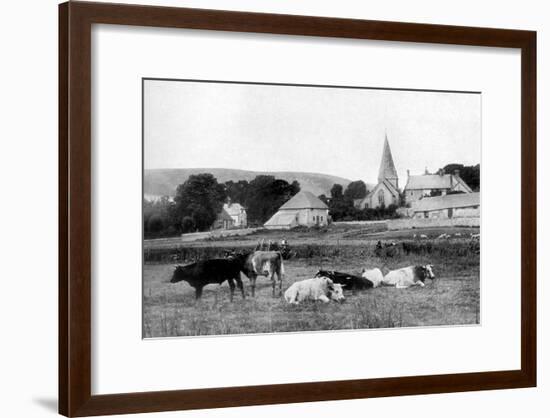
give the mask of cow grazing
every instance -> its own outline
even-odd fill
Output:
[[[368,289],[373,287],[373,282],[368,279],[363,277],[341,272],[324,270],[320,270],[316,273],[315,277],[326,277],[332,280],[333,283],[340,284],[344,286],[348,290],[361,290]]]
[[[240,276],[240,269],[239,264],[232,260],[224,259],[209,259],[183,266],[180,265],[176,266],[170,281],[172,283],[176,283],[181,281],[185,281],[195,289],[195,295],[196,299],[201,299],[203,287],[209,284],[221,284],[227,280],[230,287],[230,298],[232,302],[235,288],[235,281],[241,292],[244,300],[245,296],[243,286]]]
[[[367,280],[368,280],[372,283],[372,287],[378,287],[382,284],[384,277],[380,269],[379,268],[375,268],[373,269],[363,269],[362,272],[362,277]]]
[[[326,277],[315,277],[315,278],[299,281],[294,283],[285,291],[284,296],[285,299],[288,303],[295,304],[308,300],[315,301],[321,301],[328,304],[331,300],[342,302],[345,298],[342,289],[342,285],[333,283],[332,280]]]
[[[423,266],[411,266],[391,271],[384,277],[382,283],[388,286],[394,286],[397,288],[407,288],[413,286],[419,286],[424,287],[426,278],[433,280],[435,280],[435,276],[433,272],[433,265],[425,265]]]
[[[251,290],[252,296],[255,296],[256,276],[267,276],[272,282],[272,293],[275,297],[276,279],[278,282],[279,286],[279,295],[282,295],[282,283],[284,272],[283,258],[280,252],[270,251],[256,251],[246,254],[239,254],[231,258],[237,262],[241,271],[249,278],[251,285]]]
[[[444,233],[440,235],[435,239],[449,239],[451,236],[448,234]]]

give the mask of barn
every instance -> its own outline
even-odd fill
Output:
[[[278,210],[263,226],[269,229],[289,229],[298,226],[305,226],[309,227],[318,226],[324,226],[328,224],[328,206],[312,193],[308,191],[300,191],[282,206]]]
[[[413,203],[411,210],[414,218],[453,218],[476,217],[480,217],[480,193],[459,193],[455,194],[450,194],[434,197],[426,197],[418,201]]]

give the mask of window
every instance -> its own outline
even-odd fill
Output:
[[[386,205],[385,204],[385,200],[384,191],[382,190],[381,189],[378,193],[378,201],[380,206]]]

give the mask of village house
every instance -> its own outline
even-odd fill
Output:
[[[480,193],[459,193],[457,194],[449,194],[433,197],[426,197],[413,203],[410,211],[414,218],[436,218],[440,219],[451,218],[480,217]]]
[[[232,217],[222,208],[222,209],[218,215],[213,225],[212,224],[212,229],[228,229],[232,227],[234,221]]]
[[[328,223],[328,206],[312,193],[308,191],[301,191],[284,204],[278,210],[263,226],[269,229],[289,229],[298,226],[305,226],[309,227],[318,226],[326,226]]]
[[[426,171],[424,175],[411,175],[407,169],[408,180],[404,190],[404,198],[407,203],[411,203],[419,200],[425,197],[436,195],[445,195],[450,192],[455,192],[472,193],[471,188],[463,181],[459,175],[459,171],[455,170],[452,174],[445,174],[442,169],[436,174],[431,174]]]
[[[386,207],[393,205],[399,205],[400,201],[400,195],[397,172],[394,163],[389,143],[386,135],[383,148],[382,157],[379,169],[378,180],[378,184],[362,199],[358,199],[354,200],[354,206],[359,209]]]
[[[245,228],[247,225],[247,215],[246,211],[244,207],[238,203],[232,203],[230,199],[228,199],[228,202],[224,204],[223,208],[229,215],[233,220],[233,226],[239,228]]]

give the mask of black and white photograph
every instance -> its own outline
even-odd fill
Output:
[[[143,246],[142,321],[143,338],[152,338],[473,325],[480,325],[480,185],[482,93],[474,91],[449,91],[351,86],[287,84],[143,78],[142,83],[143,183]]]

